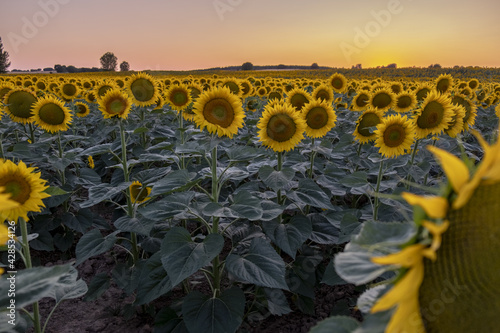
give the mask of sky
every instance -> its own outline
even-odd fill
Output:
[[[350,68],[354,64],[362,64],[363,68],[381,66],[395,63],[400,67],[424,67],[438,63],[444,67],[463,66],[500,67],[500,19],[500,1],[494,0],[241,0],[0,0],[0,37],[11,61],[10,70],[52,67],[56,64],[84,67],[101,67],[99,59],[105,52],[113,52],[120,63],[127,60],[132,70],[187,70],[240,65],[248,61],[256,65],[310,65],[315,62],[321,66]]]

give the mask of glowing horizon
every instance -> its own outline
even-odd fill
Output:
[[[213,0],[208,1],[196,0],[145,1],[119,0],[98,1],[94,0],[36,0],[19,2],[2,1],[0,13],[0,35],[5,50],[9,52],[11,64],[9,70],[53,67],[57,64],[78,67],[101,67],[99,58],[108,51],[116,55],[119,63],[126,60],[133,70],[188,70],[241,65],[248,61],[256,65],[309,65],[316,63],[321,66],[349,68],[353,65],[362,64],[363,68],[382,66],[395,63],[400,67],[426,67],[437,63],[444,67],[463,66],[500,67],[500,47],[490,40],[500,32],[500,23],[495,15],[500,9],[500,3],[483,0],[473,3],[463,0],[456,1],[406,0],[360,0],[355,3],[326,0],[307,1],[299,0]]]

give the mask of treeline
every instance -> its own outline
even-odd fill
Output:
[[[88,67],[82,67],[78,68],[74,66],[71,65],[67,66],[58,64],[54,66],[54,70],[58,73],[74,73],[91,72],[95,72],[104,71],[104,69],[95,67],[90,68]]]

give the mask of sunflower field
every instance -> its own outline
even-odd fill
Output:
[[[0,314],[1,332],[45,332],[55,308],[68,299],[98,299],[114,283],[128,300],[123,316],[147,315],[154,319],[154,332],[250,332],[264,319],[298,312],[314,314],[316,292],[322,285],[354,287],[355,295],[346,302],[332,305],[330,313],[305,328],[313,332],[498,332],[495,321],[500,304],[500,186],[500,144],[497,140],[500,111],[500,77],[482,69],[453,74],[411,69],[390,72],[330,71],[151,73],[108,74],[0,75],[0,216],[5,223],[0,224]],[[84,282],[78,268],[88,260],[106,254],[113,256],[113,270]],[[38,302],[45,298],[56,300],[54,310],[42,315]],[[45,256],[58,257],[65,263],[46,266]]]

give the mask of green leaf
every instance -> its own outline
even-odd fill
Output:
[[[76,259],[77,257],[76,266],[77,266],[89,258],[100,254],[104,253],[112,248],[116,241],[116,235],[120,231],[116,231],[104,237],[98,229],[93,229],[87,233],[82,236],[76,246]]]
[[[67,192],[62,189],[58,187],[51,186],[44,191],[44,192],[52,196],[55,196],[67,194],[69,193]]]
[[[272,201],[268,200],[261,200],[261,206],[263,210],[263,213],[261,219],[263,221],[270,221],[276,218],[283,213],[284,209],[282,206]]]
[[[173,286],[175,286],[191,275],[196,272],[201,268],[208,265],[212,259],[220,253],[224,245],[224,238],[219,234],[211,234],[207,235],[203,242],[199,243],[192,241],[190,233],[186,229],[179,227],[174,227],[167,232],[161,246],[161,261],[170,279]]]
[[[343,252],[336,255],[334,259],[334,265],[337,272],[340,277],[345,280],[356,285],[361,285],[372,281],[385,272],[393,269],[393,265],[379,265],[372,262],[370,259],[378,254],[358,251],[350,251],[348,249]]]
[[[112,198],[127,188],[132,182],[125,182],[115,186],[106,183],[100,184],[89,188],[89,199],[81,204],[80,202],[80,207],[83,208],[91,207],[101,202]]]
[[[196,173],[191,173],[184,169],[180,170],[176,170],[172,172],[160,180],[155,183],[152,189],[151,196],[154,196],[162,194],[168,194],[180,189],[190,184],[191,180],[195,177]]]
[[[350,241],[353,234],[357,234],[356,233],[359,229],[361,225],[359,221],[358,217],[350,213],[346,213],[342,218],[340,228],[339,243],[344,243]]]
[[[75,268],[71,266],[68,272],[60,278],[55,287],[51,291],[48,296],[54,299],[58,303],[63,300],[70,299],[78,298],[86,294],[88,290],[87,284],[81,279],[77,280],[78,272]]]
[[[287,301],[286,297],[281,289],[267,288],[263,288],[267,299],[267,306],[271,314],[274,315],[281,316],[292,312]]]
[[[156,314],[154,326],[156,331],[164,333],[189,333],[184,322],[182,318],[178,316],[176,312],[172,309],[167,307],[162,309]]]
[[[245,304],[245,295],[241,289],[233,287],[224,291],[219,297],[208,297],[197,291],[193,291],[185,297],[182,306],[182,311],[185,323],[187,328],[190,333],[231,333],[235,332],[241,324],[243,320]]]
[[[231,218],[235,218],[239,217],[228,207],[225,207],[222,205],[218,203],[213,202],[209,202],[203,209],[203,214],[209,216],[218,217]]]
[[[262,216],[264,212],[261,206],[261,200],[253,196],[250,192],[246,191],[240,191],[233,197],[234,201],[230,208],[237,216],[253,221],[261,220]]]
[[[250,248],[247,254],[241,255],[230,253],[226,260],[226,269],[231,274],[239,281],[265,287],[289,290],[285,280],[285,263],[268,242],[260,238],[254,238],[250,244]]]
[[[352,188],[353,187],[360,187],[365,185],[368,184],[367,173],[363,171],[358,171],[351,174],[349,174],[343,177],[339,180],[342,185]]]
[[[49,232],[45,230],[42,230],[38,231],[38,237],[32,241],[30,242],[30,246],[34,249],[40,251],[54,251],[54,245],[53,238],[50,232]]]
[[[109,287],[111,283],[111,281],[107,273],[99,273],[92,278],[88,287],[88,291],[84,299],[86,301],[93,301],[99,298]]]
[[[133,133],[136,134],[145,133],[149,131],[149,129],[145,127],[139,127],[135,129],[134,129]]]
[[[195,197],[195,192],[189,191],[183,192],[174,193],[168,196],[163,199],[138,209],[138,213],[147,219],[155,221],[161,221],[165,220],[185,211],[188,207],[190,203]]]
[[[21,270],[14,274],[5,273],[0,280],[0,290],[3,290],[0,294],[0,308],[5,309],[10,303],[11,297],[8,297],[8,291],[10,288],[10,281],[15,281],[16,288],[15,293],[16,308],[20,309],[41,299],[50,296],[52,291],[57,285],[60,279],[66,275],[69,271],[70,267],[69,265],[57,265],[59,266],[45,267],[38,267]],[[15,275],[15,280],[8,280],[13,275]]]
[[[139,285],[137,291],[137,295],[135,303],[136,305],[140,305],[148,303],[163,295],[172,289],[172,285],[170,279],[162,265],[161,257],[161,253],[158,252],[151,256],[143,267],[141,267],[141,273],[139,279]]]
[[[333,333],[331,332],[340,333],[350,333],[357,329],[361,324],[355,319],[350,317],[344,316],[336,316],[334,317],[330,317],[320,322],[311,329],[308,333]]]
[[[112,151],[111,147],[112,145],[111,143],[108,143],[104,144],[93,146],[83,151],[80,155],[83,156],[94,156],[99,155],[105,153],[111,152]]]
[[[290,168],[283,168],[282,171],[276,171],[271,167],[266,165],[259,168],[259,176],[266,186],[272,189],[276,192],[286,187],[289,183],[295,176],[295,171]]]
[[[311,219],[312,225],[312,232],[309,238],[313,241],[319,244],[326,244],[324,245],[333,244],[337,244],[339,236],[339,230],[337,226],[330,219],[325,216],[321,214],[311,214],[307,216]]]
[[[340,277],[335,270],[334,264],[334,260],[331,260],[327,266],[323,275],[321,283],[324,283],[331,286],[347,284],[347,282]]]
[[[126,215],[121,217],[114,221],[114,225],[118,230],[128,232],[134,232],[143,235],[148,236],[156,221],[147,220],[147,219],[132,218]]]
[[[377,248],[382,247],[391,247],[400,245],[405,243],[412,239],[417,234],[417,228],[413,222],[409,223],[395,222],[385,222],[367,221],[363,223],[363,227],[358,235],[354,237],[353,242],[363,247],[372,247],[376,245]]]
[[[307,178],[299,180],[298,189],[287,193],[289,199],[298,203],[302,203],[302,204],[325,209],[334,209],[331,203],[331,198],[312,180]]]
[[[312,229],[311,221],[307,217],[298,215],[293,217],[288,223],[280,223],[275,220],[266,222],[262,224],[264,230],[274,243],[294,259],[297,251],[308,238],[311,235]]]

